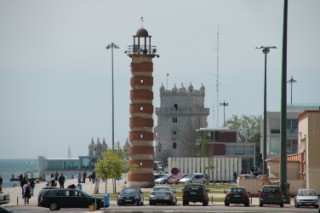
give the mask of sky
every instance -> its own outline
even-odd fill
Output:
[[[187,87],[191,83],[196,90],[203,84],[206,90],[205,107],[209,108],[208,127],[216,128],[222,125],[224,114],[226,119],[234,115],[263,115],[264,56],[261,50],[256,50],[257,46],[277,46],[267,55],[267,111],[280,111],[283,20],[283,1],[275,0],[165,0],[161,1],[141,0],[0,0],[0,159],[34,158],[38,156],[55,157],[67,157],[69,146],[73,157],[88,155],[88,146],[92,139],[105,139],[110,148],[112,143],[112,86],[111,51],[106,49],[107,45],[113,42],[121,48],[114,50],[114,139],[122,146],[128,137],[129,129],[130,79],[131,75],[130,68],[131,59],[123,52],[134,42],[132,37],[140,27],[147,29],[152,38],[152,45],[157,46],[159,58],[153,58],[154,66],[154,107],[160,107],[159,89],[162,84],[168,89],[172,89],[175,83],[178,89],[182,84]],[[290,0],[288,10],[288,52],[287,71],[288,81],[292,75],[297,82],[292,85],[293,104],[320,105],[319,85],[320,73],[320,23],[320,0]],[[224,100],[230,105],[224,108],[219,106]],[[288,103],[289,105],[291,88],[288,83]],[[154,125],[157,126],[157,118],[154,114]],[[217,94],[217,75],[219,84]]]

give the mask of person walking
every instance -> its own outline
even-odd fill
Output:
[[[35,183],[34,178],[31,178],[30,181],[29,185],[30,185],[31,195],[32,197],[34,193]]]
[[[87,174],[85,170],[83,173],[83,178],[82,182],[85,183],[86,181]]]
[[[60,188],[64,188],[65,178],[65,177],[62,172],[58,179],[60,187]]]
[[[29,204],[29,200],[31,197],[31,191],[30,186],[28,181],[26,181],[26,182],[23,186],[23,192],[24,204]]]

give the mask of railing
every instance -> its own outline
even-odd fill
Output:
[[[124,52],[129,55],[138,54],[145,55],[149,55],[160,56],[157,54],[157,50],[156,46],[144,45],[131,45],[127,47],[129,48]]]

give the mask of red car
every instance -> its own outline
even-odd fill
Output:
[[[178,184],[180,179],[184,178],[184,177],[188,175],[186,174],[179,174],[177,175],[176,175],[170,178],[168,181],[169,184]]]

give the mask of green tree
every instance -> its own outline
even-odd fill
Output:
[[[114,180],[120,178],[125,168],[124,167],[125,164],[123,159],[120,157],[119,153],[113,152],[110,150],[107,151],[102,153],[103,158],[97,161],[95,168],[98,179],[99,178],[105,181],[105,192],[107,192],[107,181],[108,179],[112,179]],[[115,183],[114,185],[113,183],[113,193],[116,193]]]
[[[208,147],[207,140],[205,132],[202,132],[200,144],[200,147],[198,155],[200,157],[207,157],[208,155]]]
[[[240,117],[236,116],[238,115],[233,115],[230,119],[226,120],[225,124],[227,128],[232,129],[234,129],[238,131],[238,137],[239,142],[254,142],[256,145],[256,162],[260,162],[259,158],[261,158],[260,153],[260,147],[261,127],[262,115],[257,116],[249,115],[243,115]]]

